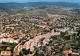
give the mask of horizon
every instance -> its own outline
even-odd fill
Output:
[[[67,1],[63,0],[55,0],[57,1],[52,0],[48,1],[49,0],[36,0],[32,1],[34,0],[28,0],[30,1],[26,0],[21,1],[23,0],[0,0],[0,3],[9,3],[13,2],[17,3],[21,3],[34,2],[63,2],[76,3],[80,3],[80,0],[65,0]]]
[[[28,2],[0,2],[0,3],[28,3]],[[48,1],[34,1],[34,2],[48,2]],[[52,1],[52,2],[65,2],[66,3],[65,1]],[[77,2],[67,2],[67,3],[77,3]],[[49,2],[50,2],[50,1]]]

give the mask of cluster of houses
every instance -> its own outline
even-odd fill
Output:
[[[18,34],[15,30],[16,25],[15,24],[11,24],[9,25],[5,25],[5,30],[10,29],[11,29],[11,31],[7,33],[1,33],[0,36],[0,43],[5,42],[14,43],[18,43],[17,47],[16,45],[13,52],[16,54],[14,55],[19,55],[19,52],[22,51],[23,48],[27,50],[30,49],[30,51],[34,51],[35,50],[34,46],[41,47],[39,46],[44,46],[50,41],[50,37],[56,35],[60,35],[60,32],[64,32],[68,30],[69,30],[69,28],[65,28],[61,29],[63,28],[60,29],[56,28],[56,32],[55,33],[53,29],[52,31],[42,35],[41,34],[37,36],[32,39],[28,39],[30,40],[28,42],[27,40],[23,46],[21,41],[21,43],[19,43],[20,39],[22,39],[22,36]],[[7,55],[11,55],[11,51],[1,51],[1,55],[4,55],[2,54]],[[50,30],[48,25],[36,25],[45,29],[46,28]],[[40,41],[43,39],[45,40],[41,41],[44,43],[42,45]],[[14,33],[9,33],[12,31]]]
[[[0,30],[5,30],[7,32],[2,32],[4,33],[0,32],[0,43],[4,42],[15,43],[19,43],[20,39],[21,38],[19,34],[15,29],[15,27],[18,25],[16,24],[4,25],[2,21],[0,25],[2,26],[0,26]]]
[[[24,47],[26,50],[30,49],[30,51],[34,51],[35,50],[34,46],[40,47],[41,46],[45,46],[50,40],[48,39],[52,36],[61,34],[59,33],[61,32],[54,32],[54,30],[50,31],[52,32],[46,34],[40,35],[37,36],[32,39],[31,38],[28,42],[27,40],[24,45],[20,45],[22,44],[20,42],[14,49],[14,51],[17,55],[17,52],[23,51],[22,50]],[[40,43],[41,39],[45,39],[43,41],[43,44]]]
[[[15,43],[19,43],[20,38],[19,40],[18,37],[13,35],[13,34],[6,33],[2,33],[1,35],[0,33],[0,43],[4,42]]]
[[[20,32],[21,34],[21,35],[16,31],[18,30],[22,27],[20,26],[21,27],[17,27],[20,25],[16,24],[8,24],[10,25],[6,24],[5,23],[5,27],[3,22],[0,22],[0,30],[4,30],[7,32],[5,33],[0,33],[0,43],[4,42],[13,43],[17,43],[18,45],[14,47],[14,51],[13,49],[14,56],[19,55],[20,51],[22,51],[22,49],[26,49],[26,50],[30,49],[30,51],[34,51],[35,49],[34,45],[35,46],[38,47],[42,46],[46,46],[46,44],[48,44],[50,40],[50,38],[51,36],[60,35],[60,32],[65,32],[71,29],[67,27],[61,28],[57,28],[55,29],[56,31],[55,33],[54,28],[51,32],[47,32],[46,34],[41,34],[37,36],[36,36],[32,39],[29,38],[31,37],[26,38],[25,36],[24,37],[25,38],[30,40],[28,41],[26,41],[23,45],[21,41],[19,44],[19,42],[23,37],[24,36],[22,35],[26,35],[22,32],[22,31],[24,27],[22,28]],[[50,31],[50,25],[47,25],[54,22],[56,22],[56,20],[61,20],[61,18],[65,18],[68,16],[60,15],[56,15],[48,14],[48,15],[47,19],[46,17],[40,17],[40,19],[36,18],[38,19],[22,19],[18,21],[20,22],[18,22],[19,24],[21,21],[21,24],[23,20],[25,23],[27,22],[31,24],[32,23],[33,23],[32,26],[34,26],[34,25],[44,29],[45,30],[49,30]],[[12,54],[12,52],[10,51],[1,51],[1,55],[6,55],[11,56]],[[77,53],[73,53],[72,50],[67,50],[62,52],[67,53],[77,54],[80,55]],[[16,23],[18,20],[17,18],[15,21]],[[73,30],[71,30],[71,33],[73,33]],[[20,28],[18,29],[16,30],[16,28]],[[36,27],[31,28],[33,29]],[[57,22],[56,26],[58,24]],[[11,21],[10,23],[12,23]],[[26,25],[28,25],[27,23]],[[50,48],[49,49],[50,51]]]
[[[25,44],[22,45],[22,42],[19,43],[20,39],[24,38],[21,36],[23,35],[20,35],[16,32],[15,27],[18,25],[16,24],[12,24],[8,25],[5,25],[5,30],[12,29],[10,31],[10,32],[5,33],[0,33],[0,43],[5,42],[14,43],[18,43],[17,47],[16,45],[13,51],[14,53],[14,55],[19,55],[20,51],[22,51],[22,49],[26,49],[26,50],[30,49],[30,51],[34,51],[35,49],[34,45],[35,46],[39,47],[42,46],[46,46],[46,43],[47,45],[50,40],[50,37],[56,35],[60,35],[60,32],[65,32],[69,30],[70,28],[65,27],[63,28],[57,28],[55,29],[56,31],[55,33],[54,29],[52,31],[45,34],[42,34],[41,36],[41,34],[37,36],[32,39],[29,39],[29,41],[26,41]],[[1,51],[1,55],[11,55],[11,51]],[[45,29],[49,29],[50,30],[48,25],[36,25]],[[43,42],[43,45],[40,41],[43,39],[45,39],[41,42]],[[3,29],[4,28],[2,24],[1,29]],[[11,33],[10,34],[11,31],[13,32]]]

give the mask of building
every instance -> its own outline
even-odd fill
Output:
[[[11,51],[1,51],[1,55],[5,56],[9,55],[7,56],[11,56]]]

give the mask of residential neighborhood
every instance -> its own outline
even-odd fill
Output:
[[[68,5],[66,7],[61,6],[57,5],[59,6],[54,5],[53,7],[53,3],[50,4],[46,2],[45,3],[43,6],[42,4],[44,3],[41,2],[39,2],[41,3],[36,5],[37,2],[34,3],[34,5],[32,5],[33,3],[32,1],[31,6],[28,6],[31,4],[21,3],[1,3],[3,4],[2,8],[0,4],[0,56],[80,56],[80,8],[78,7],[79,8],[71,7],[67,7]],[[48,4],[50,5],[45,5],[47,4],[46,3]]]

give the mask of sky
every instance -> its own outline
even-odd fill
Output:
[[[0,0],[0,3],[13,2],[23,3],[30,2],[69,2],[80,3],[80,0]]]

